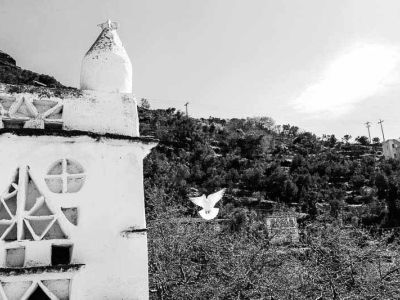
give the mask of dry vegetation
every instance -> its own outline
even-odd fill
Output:
[[[269,244],[266,230],[256,221],[249,218],[238,228],[234,229],[229,226],[221,231],[216,231],[210,223],[191,226],[185,226],[184,232],[178,223],[170,222],[166,219],[150,223],[149,244],[151,291],[151,299],[343,299],[400,299],[400,256],[398,243],[393,241],[393,232],[374,236],[364,230],[352,227],[343,228],[334,222],[313,222],[303,227],[301,245],[274,246]],[[250,214],[243,210],[241,214]]]

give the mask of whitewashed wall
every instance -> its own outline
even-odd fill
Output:
[[[28,165],[39,189],[44,196],[50,209],[60,216],[60,225],[73,245],[72,262],[86,264],[83,268],[70,274],[60,274],[60,278],[71,275],[71,299],[148,299],[147,240],[146,233],[122,234],[128,228],[146,229],[144,205],[142,160],[156,143],[135,141],[104,139],[96,140],[90,137],[18,136],[9,133],[0,134],[0,192],[6,191],[17,167]],[[49,190],[44,179],[53,162],[67,157],[77,162],[84,168],[86,179],[82,188],[78,193],[56,194]],[[30,241],[0,242],[0,266],[4,268],[5,249],[11,245],[25,245],[27,265],[48,265],[50,261],[50,247],[52,243],[66,242],[64,240],[58,241],[46,240],[44,241]],[[78,207],[79,213],[78,226],[73,225],[63,217],[60,207]],[[40,275],[21,275],[19,276],[0,276],[1,281],[21,281]]]
[[[103,134],[108,133],[130,136],[139,136],[139,123],[137,111],[137,104],[133,95],[93,91],[82,91],[80,96],[73,95],[67,93],[58,97],[42,95],[35,93],[15,93],[7,92],[7,88],[12,86],[0,84],[0,129],[1,127],[1,118],[4,118],[16,115],[21,118],[29,118],[33,120],[44,116],[40,115],[33,116],[26,107],[28,104],[34,111],[36,106],[43,105],[52,102],[62,106],[61,116],[56,116],[63,125],[63,130],[77,130],[86,131]],[[49,93],[54,92],[52,89],[48,89]],[[20,104],[18,108],[15,105]],[[24,98],[24,102],[20,100]]]
[[[121,94],[93,91],[85,91],[82,97],[78,98],[66,98],[63,100],[64,104],[64,109],[63,118],[65,130],[78,130],[89,131],[99,133],[112,133],[130,136],[139,136],[139,122],[137,112],[137,107],[135,98],[130,94]]]

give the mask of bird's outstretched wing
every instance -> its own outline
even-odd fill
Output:
[[[226,190],[225,188],[215,193],[211,194],[207,197],[207,199],[211,205],[211,207],[214,207],[217,202],[222,198]]]
[[[204,208],[206,198],[204,194],[202,196],[198,197],[191,197],[189,198],[194,204],[199,206],[203,208]]]

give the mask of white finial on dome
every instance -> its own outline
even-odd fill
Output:
[[[98,25],[102,30],[107,29],[118,29],[119,24],[116,22],[112,22],[109,18],[107,21]]]
[[[102,30],[99,36],[84,57],[82,63],[80,85],[82,90],[93,90],[109,92],[128,93],[132,93],[132,67],[131,62],[127,54],[117,33],[118,23],[108,20],[104,23],[98,25]]]

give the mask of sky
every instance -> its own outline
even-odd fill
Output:
[[[279,124],[291,124],[320,135],[333,133],[339,138],[346,134],[356,136],[368,134],[365,122],[371,122],[371,136],[383,138],[377,120],[383,119],[385,138],[400,138],[400,26],[400,0],[161,0],[35,0],[0,0],[0,49],[15,58],[20,67],[51,75],[65,85],[79,87],[79,77],[82,58],[101,31],[96,25],[109,18],[119,23],[119,35],[133,63],[133,90],[138,99],[147,98],[153,108],[174,107],[184,111],[184,103],[189,102],[189,115],[196,117],[241,118],[259,116],[270,116]]]

